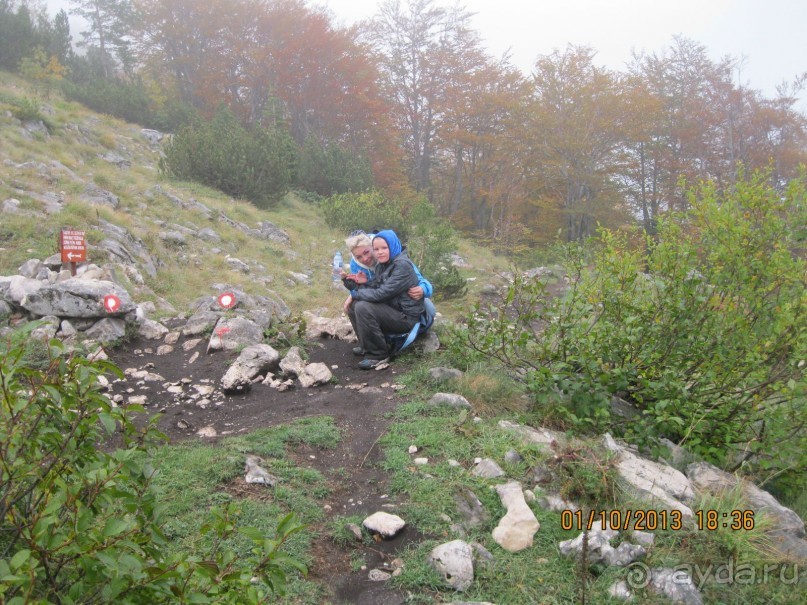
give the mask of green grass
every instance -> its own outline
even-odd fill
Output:
[[[272,537],[278,520],[293,510],[302,523],[309,525],[321,523],[323,515],[321,501],[329,492],[325,478],[315,470],[297,467],[286,456],[287,448],[300,444],[318,447],[333,447],[341,437],[331,418],[316,417],[300,420],[288,425],[258,430],[247,435],[222,439],[215,447],[194,441],[163,447],[155,452],[153,464],[159,472],[155,480],[168,520],[163,530],[174,548],[192,551],[202,545],[207,538],[199,538],[198,531],[211,507],[237,501],[241,509],[240,524],[257,528]],[[263,457],[265,469],[280,479],[276,486],[267,488],[258,499],[244,497],[237,487],[244,472],[244,461],[247,453]],[[324,590],[295,573],[291,574],[288,594],[283,602],[321,604]],[[312,562],[309,548],[314,536],[310,528],[293,535],[285,547],[285,552],[308,565]],[[249,541],[237,536],[229,543],[236,551],[245,554],[250,546]]]
[[[462,538],[468,543],[478,542],[494,555],[494,562],[475,565],[475,581],[461,600],[504,603],[581,604],[584,585],[587,603],[618,603],[607,594],[611,585],[627,577],[625,568],[591,568],[584,574],[577,562],[560,557],[557,543],[577,536],[580,532],[561,528],[561,514],[530,505],[541,525],[531,549],[512,554],[501,549],[490,535],[505,512],[497,494],[489,488],[500,481],[475,478],[469,473],[475,457],[490,457],[500,462],[510,478],[519,480],[525,488],[534,488],[531,471],[538,463],[552,467],[556,479],[545,491],[573,495],[576,501],[600,510],[648,509],[620,487],[607,454],[597,440],[575,442],[552,453],[519,443],[515,437],[496,428],[497,419],[508,416],[504,408],[481,406],[486,414],[476,424],[460,410],[432,407],[426,403],[434,391],[453,390],[429,380],[425,364],[411,359],[408,374],[402,378],[414,400],[399,407],[393,415],[393,422],[380,442],[386,455],[380,465],[390,476],[390,490],[404,499],[400,515],[423,535],[422,542],[402,553],[405,563],[404,573],[393,581],[397,587],[408,592],[412,603],[443,603],[457,598],[453,591],[444,589],[436,573],[425,563],[432,548],[457,537],[450,526],[461,521],[453,495],[469,488],[482,502],[490,518],[482,525],[468,530]],[[803,604],[803,593],[787,583],[795,571],[791,566],[778,567],[762,534],[766,523],[761,518],[755,531],[739,532],[721,528],[715,531],[673,530],[660,531],[644,562],[649,568],[667,566],[698,573],[705,603],[739,605],[758,603]],[[719,498],[702,498],[693,508],[732,511],[742,506],[735,493]],[[721,565],[741,565],[739,583],[727,584],[715,576]],[[769,565],[769,582],[762,585],[743,583],[753,567],[761,579],[765,565]],[[633,602],[645,605],[665,602],[657,596],[639,589]],[[515,449],[525,458],[521,463],[505,466],[502,462],[506,450]],[[430,458],[427,466],[415,466],[407,449],[412,443],[421,448],[415,456]],[[448,466],[448,459],[459,460],[461,468]],[[615,546],[628,536],[624,534],[611,542]],[[508,392],[508,388],[503,384],[492,391]],[[473,391],[465,393],[473,404]]]

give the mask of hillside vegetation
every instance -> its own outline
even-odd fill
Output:
[[[117,273],[137,302],[153,301],[159,318],[188,311],[188,304],[201,296],[212,294],[213,284],[226,284],[256,295],[268,289],[280,295],[294,313],[322,307],[336,313],[340,310],[344,292],[332,288],[330,268],[334,251],[343,250],[345,233],[328,226],[318,205],[290,192],[277,206],[265,211],[246,201],[232,199],[218,191],[193,183],[162,178],[157,166],[163,150],[162,143],[150,143],[139,126],[91,112],[77,103],[67,102],[54,95],[47,100],[39,99],[29,84],[10,74],[0,71],[0,134],[4,143],[0,151],[0,200],[17,200],[19,204],[5,204],[0,223],[0,275],[13,275],[21,264],[31,258],[44,259],[58,251],[58,233],[63,227],[86,230],[89,262],[101,265],[114,260],[99,244],[108,236],[100,229],[103,221],[125,228],[134,237],[140,239],[157,266],[154,277],[141,270],[144,284],[133,283],[123,270]],[[487,274],[504,271],[507,262],[478,252],[470,243],[460,242],[458,252]],[[288,243],[258,238],[245,232],[236,224],[257,230],[261,222],[270,222],[288,235]],[[463,298],[441,306],[441,312],[458,314],[465,303]],[[189,235],[209,227],[221,238],[211,241]],[[230,257],[240,259],[249,269],[237,269],[227,262]],[[28,104],[33,108],[32,116],[21,115],[19,107]],[[311,282],[302,283],[289,272],[307,275]],[[189,234],[183,241],[168,234],[178,232]],[[118,200],[114,209],[108,200]],[[464,270],[469,276],[477,272]]]
[[[612,228],[637,223],[651,235],[664,214],[688,207],[682,182],[712,181],[728,188],[746,171],[771,169],[771,178],[780,188],[795,177],[807,157],[807,118],[797,107],[807,81],[803,74],[779,85],[772,99],[741,80],[743,58],[718,55],[696,41],[677,36],[663,49],[640,49],[620,71],[602,66],[596,48],[571,44],[537,56],[526,74],[506,57],[491,56],[473,25],[472,13],[462,3],[422,0],[380,2],[368,21],[346,28],[328,8],[305,0],[216,0],[190,4],[185,0],[106,1],[68,0],[70,11],[86,19],[86,31],[71,31],[66,10],[52,17],[28,0],[0,1],[0,68],[31,78],[45,97],[56,90],[94,110],[179,136],[168,163],[174,175],[201,182],[265,206],[287,185],[328,196],[373,187],[403,198],[423,197],[455,227],[501,250],[524,254],[561,236],[568,241],[585,241],[602,225]],[[199,150],[212,140],[216,147]]]

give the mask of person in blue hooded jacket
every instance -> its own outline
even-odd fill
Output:
[[[377,262],[371,280],[367,283],[345,280],[345,284],[351,288],[351,299],[348,310],[351,321],[356,328],[360,349],[364,351],[365,357],[359,364],[360,369],[371,369],[390,355],[384,333],[407,333],[419,322],[424,310],[424,298],[416,299],[409,295],[409,289],[418,285],[419,281],[413,265],[395,232],[391,230],[382,230],[372,240],[373,253]]]

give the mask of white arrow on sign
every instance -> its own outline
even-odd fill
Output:
[[[74,258],[81,258],[81,254],[75,254],[75,256],[72,252],[68,252],[67,257],[67,258],[71,260]]]

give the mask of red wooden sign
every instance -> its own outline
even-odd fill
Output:
[[[226,309],[232,308],[236,304],[237,300],[234,294],[230,292],[223,292],[218,298],[218,302],[220,306]]]
[[[81,230],[62,229],[60,232],[60,241],[61,259],[62,263],[74,263],[86,261],[86,249],[85,232]]]

